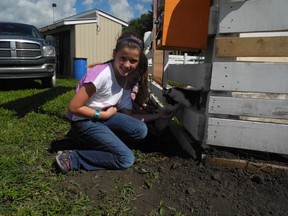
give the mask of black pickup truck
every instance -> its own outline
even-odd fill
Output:
[[[43,87],[55,87],[56,83],[56,55],[55,48],[52,46],[47,44],[48,41],[53,41],[53,38],[48,36],[45,40],[35,26],[26,24],[6,22],[0,22],[0,79],[40,79]]]

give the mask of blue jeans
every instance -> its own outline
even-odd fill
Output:
[[[132,141],[132,142],[141,140],[145,138],[147,134],[147,127],[145,123],[131,116],[121,113],[117,113],[109,119],[104,121],[85,120],[71,123],[71,128],[73,132],[81,141],[81,145],[88,150],[75,150],[70,153],[70,161],[71,169],[99,170],[108,169],[125,169],[133,165],[135,158],[133,153],[126,145],[123,141]]]

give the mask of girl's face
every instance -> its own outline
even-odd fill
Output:
[[[130,72],[135,70],[138,65],[140,57],[140,51],[137,49],[125,48],[123,48],[117,52],[114,51],[113,54],[114,63],[113,64],[113,68],[117,76],[127,76]]]

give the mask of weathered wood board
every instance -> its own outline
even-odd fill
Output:
[[[234,120],[227,119],[213,118],[209,118],[208,121],[207,134],[207,138],[206,143],[211,145],[244,149],[284,154],[288,154],[288,125],[267,123],[254,122]]]
[[[163,56],[163,51],[161,50],[156,50],[154,51],[153,62],[153,76],[152,76],[154,81],[158,83],[160,85],[162,85],[163,73],[163,65],[164,61]]]
[[[218,167],[235,168],[241,169],[246,171],[247,172],[258,174],[266,174],[282,176],[288,176],[288,167],[284,165],[285,166],[279,165],[266,163],[254,162],[246,160],[236,159],[220,158],[218,157],[204,156],[203,160],[205,165],[208,166]]]
[[[282,93],[288,93],[288,64],[284,63],[251,63],[237,62],[214,62],[212,69],[211,90],[220,91],[236,91],[259,92]]]
[[[195,110],[187,108],[184,108],[178,112],[176,116],[177,118],[185,128],[196,140],[201,141],[204,139],[205,124],[205,120],[206,120],[205,114]]]
[[[174,122],[172,121],[169,126],[172,134],[177,140],[182,149],[186,152],[194,159],[196,159],[197,156],[196,155],[195,149],[192,146],[192,141],[188,134],[183,129],[183,128],[178,125]]]
[[[259,117],[266,118],[283,118],[288,119],[288,100],[275,100],[248,98],[235,98],[231,97],[211,96],[209,101],[209,105],[208,110],[209,114],[218,114],[231,115],[242,116],[240,115],[249,116]]]
[[[151,81],[153,82],[149,82],[148,85],[148,87],[150,91],[151,92],[152,92],[154,96],[158,98],[158,100],[163,101],[164,101],[163,95],[162,86],[161,87],[158,83]]]
[[[220,37],[215,40],[216,52],[216,57],[274,57],[288,57],[288,36],[275,36],[273,37],[253,37],[249,38],[231,37]]]
[[[219,14],[219,24],[218,33],[228,33],[251,32],[276,31],[283,31],[288,29],[288,18],[287,14],[288,6],[288,0],[255,0],[251,1],[240,1],[228,2],[220,5]]]

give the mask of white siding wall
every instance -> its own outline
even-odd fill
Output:
[[[75,25],[75,57],[78,58],[87,58],[87,63],[89,64],[103,62],[108,60],[112,58],[112,54],[117,38],[121,33],[122,29],[121,25],[110,20],[106,18],[100,16],[100,20],[98,29],[96,23],[89,24]]]

